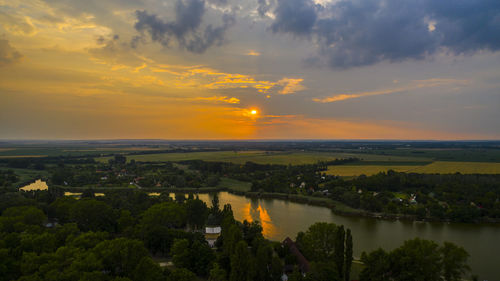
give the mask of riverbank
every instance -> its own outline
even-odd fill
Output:
[[[140,188],[135,186],[127,187],[77,187],[57,186],[65,191],[78,192],[82,192],[91,188],[95,192],[102,193],[120,190],[138,190],[146,192],[192,193],[210,193],[227,191],[232,194],[243,196],[248,198],[271,199],[277,199],[284,200],[296,203],[324,207],[328,208],[334,213],[338,215],[353,217],[364,217],[391,221],[398,220],[424,222],[433,222],[450,223],[450,220],[444,220],[437,218],[418,219],[418,217],[414,215],[378,213],[352,208],[341,202],[325,197],[319,197],[295,194],[279,193],[259,192],[243,191],[246,189],[240,188],[233,189],[225,183],[223,186],[194,188],[168,188],[162,187]],[[496,224],[500,223],[500,219],[490,218],[483,218],[482,220],[474,222],[470,222],[471,224],[478,223],[489,223]]]

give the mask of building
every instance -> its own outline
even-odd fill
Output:
[[[221,234],[221,228],[216,222],[215,218],[211,213],[208,218],[206,227],[205,228],[205,238],[209,245],[212,249],[215,245],[215,243],[218,238]]]
[[[296,257],[296,260],[298,264],[299,270],[304,274],[308,272],[310,268],[309,262],[307,260],[302,254],[294,242],[288,237],[283,241],[282,245],[289,248],[290,253]],[[286,264],[285,267],[285,271],[289,271],[289,272],[293,270],[293,266],[289,268],[288,269]]]

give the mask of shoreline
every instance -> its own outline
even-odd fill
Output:
[[[240,191],[225,187],[180,188],[165,188],[161,187],[145,188],[117,187],[100,187],[96,188],[88,187],[71,187],[57,186],[65,191],[82,192],[91,188],[95,192],[105,192],[123,190],[137,190],[147,192],[156,192],[183,193],[206,193],[221,192],[225,191],[232,194],[242,196],[249,198],[268,199],[277,199],[284,200],[296,203],[309,205],[329,208],[333,212],[338,215],[353,217],[362,217],[392,221],[400,220],[416,222],[458,223],[471,224],[478,224],[482,223],[491,224],[496,224],[500,223],[500,219],[487,218],[474,222],[455,222],[448,220],[443,220],[435,218],[427,218],[419,221],[415,215],[376,213],[358,209],[348,210],[340,210],[337,205],[346,205],[340,202],[336,202],[329,198],[308,196],[304,195],[280,193],[256,192],[246,191]]]

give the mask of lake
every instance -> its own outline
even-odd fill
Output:
[[[261,222],[264,236],[270,240],[281,241],[288,236],[294,240],[298,231],[306,231],[308,227],[316,222],[329,222],[344,226],[351,229],[354,241],[354,257],[359,258],[362,251],[371,251],[380,247],[386,250],[391,250],[400,246],[406,240],[418,237],[435,241],[440,244],[445,241],[452,242],[465,248],[471,256],[469,262],[473,273],[480,276],[480,280],[499,280],[500,274],[500,225],[416,222],[404,221],[391,221],[361,217],[352,217],[337,215],[327,208],[296,203],[278,199],[261,199],[249,198],[225,192],[219,192],[219,199],[221,207],[225,204],[231,204],[236,219],[241,221],[245,219],[249,221],[257,220]],[[210,206],[214,194],[199,194],[199,198],[204,201]]]

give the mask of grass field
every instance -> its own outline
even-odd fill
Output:
[[[230,189],[242,192],[246,192],[250,191],[251,185],[251,183],[249,182],[244,182],[232,179],[226,178],[221,178],[221,179],[217,187],[227,188]]]
[[[42,177],[46,177],[50,174],[45,170],[41,170],[23,169],[0,167],[0,170],[13,170],[16,175],[20,177],[18,183],[23,183],[34,180],[39,179]]]
[[[387,162],[429,162],[432,160],[427,158],[407,157],[384,155],[374,155],[366,154],[344,153],[320,152],[276,152],[254,151],[241,151],[237,152],[231,151],[220,151],[216,152],[201,152],[179,153],[168,153],[137,155],[127,155],[127,160],[144,161],[142,162],[169,161],[198,160],[213,161],[230,162],[240,164],[250,161],[255,163],[264,164],[277,164],[286,165],[290,164],[294,165],[309,164],[315,163],[319,161],[325,161],[337,159],[354,158],[362,159],[362,161]],[[106,162],[111,158],[109,157],[102,157],[95,160]]]
[[[428,173],[436,173],[445,174],[456,173],[458,172],[464,174],[500,174],[500,163],[480,162],[459,162],[437,161],[426,165],[368,165],[351,165],[329,166],[327,174],[336,175],[346,177],[358,176],[362,174],[367,175],[371,175],[390,170],[401,172]]]

